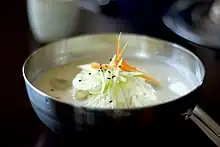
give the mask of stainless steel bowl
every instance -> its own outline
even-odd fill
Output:
[[[116,50],[116,46],[118,34],[101,34],[99,35],[79,36],[50,44],[39,49],[28,57],[24,64],[22,72],[30,101],[36,113],[42,122],[48,126],[53,131],[64,134],[70,134],[76,131],[83,132],[105,129],[105,131],[110,130],[119,126],[122,127],[132,127],[136,129],[149,126],[158,122],[170,120],[179,117],[181,114],[193,109],[196,105],[198,101],[198,96],[197,95],[204,79],[205,71],[203,64],[193,53],[178,45],[164,41],[149,37],[132,34],[124,34],[120,41],[123,43],[127,42],[129,45],[126,50],[125,57],[127,56],[135,58],[146,58],[158,56],[164,56],[172,60],[187,67],[195,74],[199,82],[195,84],[197,85],[191,92],[174,100],[148,107],[131,109],[92,109],[81,107],[74,107],[71,103],[65,102],[58,98],[49,96],[38,89],[34,86],[34,82],[39,74],[53,67],[56,67],[71,62],[76,58],[86,58],[87,55],[91,56],[95,59],[105,60],[110,58]]]

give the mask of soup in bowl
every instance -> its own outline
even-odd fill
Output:
[[[178,45],[146,36],[131,34],[101,34],[99,35],[92,35],[75,37],[50,44],[39,49],[28,57],[23,67],[23,74],[29,98],[32,105],[39,118],[50,128],[54,131],[64,133],[76,130],[82,131],[102,126],[106,127],[119,121],[123,124],[129,124],[132,126],[146,126],[155,122],[175,118],[185,112],[195,107],[197,103],[197,94],[203,82],[205,74],[204,66],[197,56],[188,50]]]

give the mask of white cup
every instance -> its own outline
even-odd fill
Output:
[[[29,23],[31,27],[32,32],[36,40],[43,43],[44,42],[48,42],[60,40],[73,34],[77,27],[78,21],[80,1],[78,0],[28,0],[27,2],[28,14]]]

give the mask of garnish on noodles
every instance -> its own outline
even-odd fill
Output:
[[[117,47],[117,51],[115,55],[111,58],[110,63],[106,64],[93,62],[89,64],[84,65],[80,65],[81,72],[76,75],[72,82],[73,90],[73,98],[78,101],[84,106],[88,107],[103,108],[126,108],[139,107],[147,105],[151,101],[156,100],[155,90],[152,84],[156,85],[160,85],[160,82],[150,76],[146,73],[136,67],[129,64],[123,57],[123,53],[125,50],[127,45],[126,43],[122,49],[120,43],[121,32],[118,38]]]

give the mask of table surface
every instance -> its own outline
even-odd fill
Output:
[[[3,18],[3,23],[1,39],[0,43],[2,56],[0,64],[1,63],[2,70],[1,75],[4,86],[2,90],[2,94],[0,106],[1,120],[1,124],[0,129],[3,136],[1,139],[3,144],[9,146],[23,147],[34,146],[38,147],[49,146],[59,146],[59,144],[63,144],[58,135],[51,132],[42,124],[33,111],[26,94],[21,69],[25,59],[32,51],[40,46],[39,44],[35,42],[31,34],[28,26],[28,22],[25,9],[22,11],[17,11],[19,7],[13,7],[16,13],[9,13],[8,16]],[[214,51],[206,49],[194,47],[188,44],[183,40],[173,34],[161,24],[156,26],[161,26],[161,29],[144,29],[143,34],[151,35],[177,43],[187,47],[201,58],[206,68],[207,73],[205,82],[204,83],[204,88],[200,94],[200,106],[212,117],[218,122],[220,122],[220,118],[218,114],[220,101],[218,98],[220,97],[219,89],[220,85],[220,58],[218,53]],[[80,24],[78,34],[86,34],[108,32],[131,32],[135,33],[140,32],[140,28],[137,29],[128,22],[123,20],[105,17],[85,10],[81,10]],[[205,140],[206,136],[202,134],[198,128],[193,123],[185,122],[181,128],[185,133],[197,136],[197,141]],[[25,8],[24,3],[18,5]],[[90,25],[86,25],[86,22],[90,22]],[[48,145],[47,143],[51,144],[53,145]]]

